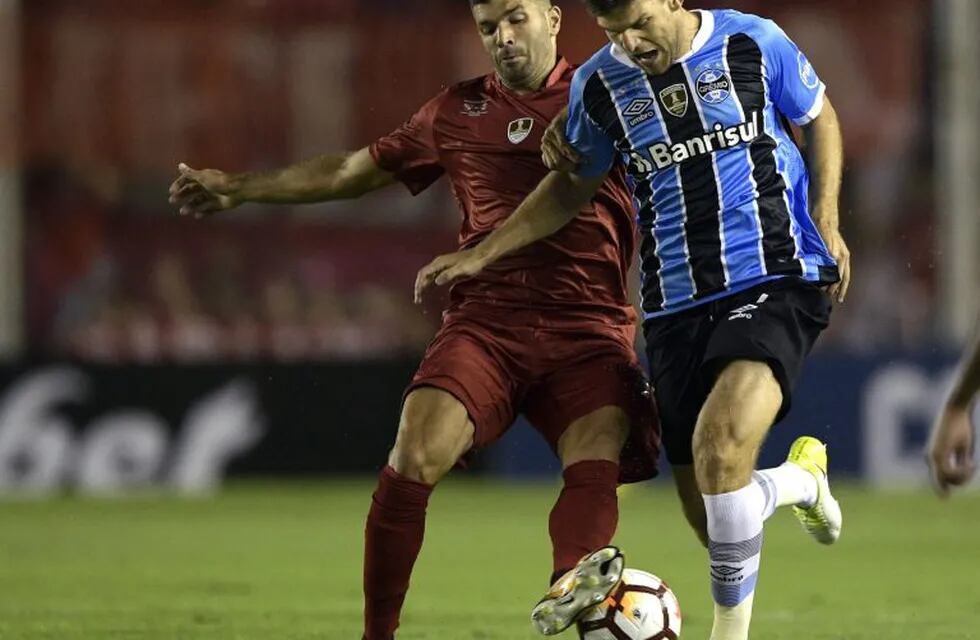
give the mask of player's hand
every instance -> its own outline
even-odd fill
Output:
[[[568,110],[566,106],[553,120],[544,132],[541,143],[542,161],[548,169],[568,173],[575,171],[581,160],[580,154],[569,144],[565,136],[565,131],[568,118]]]
[[[818,229],[830,254],[837,262],[840,280],[829,287],[829,293],[834,300],[839,303],[844,303],[848,291],[851,277],[850,252],[842,236],[836,223],[830,224],[818,224]]]
[[[195,170],[182,163],[178,167],[179,174],[169,188],[169,202],[177,206],[179,215],[200,218],[234,207],[241,203],[234,197],[234,188],[231,174],[211,169]]]
[[[948,496],[951,487],[966,484],[975,474],[974,453],[974,429],[970,419],[970,408],[951,407],[946,405],[933,428],[929,443],[927,459],[936,491],[943,497]]]
[[[473,276],[480,272],[486,265],[485,261],[480,257],[474,249],[470,249],[439,256],[433,260],[418,272],[415,284],[414,299],[416,304],[421,303],[423,292],[432,285],[440,286],[451,283],[457,280]]]

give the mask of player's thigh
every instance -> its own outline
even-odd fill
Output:
[[[787,278],[758,286],[719,302],[712,333],[704,355],[704,374],[706,379],[713,380],[728,363],[741,360],[757,361],[767,363],[781,390],[782,402],[774,419],[776,423],[789,412],[792,402],[792,392],[805,360],[820,334],[828,326],[832,305],[828,295],[817,286],[794,278]]]
[[[635,482],[655,477],[660,443],[660,428],[647,380],[637,362],[632,346],[617,336],[604,335],[598,331],[580,332],[573,338],[563,333],[545,338],[542,343],[549,352],[562,356],[550,362],[538,381],[530,387],[523,408],[530,421],[544,436],[566,467],[583,460],[600,459],[619,461],[621,469],[620,479],[624,482]]]
[[[406,397],[403,405],[397,437],[389,457],[389,464],[399,473],[415,480],[432,484],[439,480],[473,444],[475,428],[464,405],[451,393],[435,387],[422,386],[413,389]]]
[[[629,434],[630,420],[624,408],[612,405],[606,405],[571,422],[564,430],[557,443],[557,454],[564,468],[586,460],[606,460],[619,463],[621,450]]]
[[[517,389],[509,362],[499,343],[502,338],[479,323],[460,318],[446,321],[429,347],[406,393],[398,439],[392,457],[418,474],[420,468],[428,475],[444,473],[456,462],[464,466],[465,454],[471,449],[483,447],[499,438],[514,420]],[[446,436],[433,440],[433,429]],[[458,439],[461,423],[464,436]]]

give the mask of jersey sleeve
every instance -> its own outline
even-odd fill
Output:
[[[380,138],[369,146],[369,151],[380,168],[393,174],[397,180],[405,184],[413,195],[420,193],[441,177],[444,171],[440,163],[438,150],[435,140],[435,126],[439,108],[446,94],[443,92],[423,105],[415,114],[391,133]]]
[[[580,153],[582,160],[576,172],[583,177],[590,178],[598,177],[609,171],[613,164],[616,156],[616,149],[613,140],[596,123],[589,114],[587,110],[586,89],[589,81],[582,72],[584,68],[576,72],[570,87],[569,116],[565,132],[568,142]]]
[[[777,109],[796,124],[801,126],[809,123],[819,115],[824,105],[825,86],[805,55],[780,27],[770,21],[766,21],[768,25],[765,56],[770,86],[770,96]]]

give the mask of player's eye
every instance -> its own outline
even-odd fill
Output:
[[[511,14],[510,21],[513,24],[518,24],[524,22],[527,18],[526,14],[521,13]]]
[[[496,31],[496,25],[484,25],[480,27],[481,33],[485,36],[492,36]]]

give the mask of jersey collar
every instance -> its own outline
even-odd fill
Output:
[[[714,14],[710,11],[697,9],[693,10],[701,16],[701,24],[693,40],[691,49],[686,53],[678,58],[675,63],[683,63],[705,46],[714,32],[715,24]],[[614,59],[627,66],[634,68],[640,68],[630,58],[628,54],[615,44],[610,44],[610,52]]]

